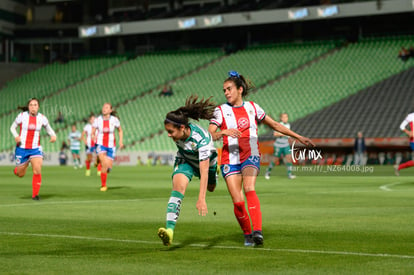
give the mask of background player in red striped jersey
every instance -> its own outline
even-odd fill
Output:
[[[84,127],[82,133],[82,139],[85,144],[86,148],[86,158],[85,162],[86,168],[85,174],[86,176],[90,176],[90,168],[93,157],[93,153],[94,154],[96,149],[95,142],[92,138],[92,126],[94,122],[96,116],[92,115],[91,115],[88,122]]]
[[[115,129],[118,129],[119,139],[119,148],[121,149],[124,147],[123,142],[123,132],[118,117],[116,117],[116,112],[112,109],[112,105],[109,103],[105,103],[102,108],[102,114],[97,118],[95,120],[92,126],[92,139],[95,140],[95,134],[97,129],[98,131],[96,142],[96,151],[98,155],[100,162],[102,166],[101,171],[101,191],[107,191],[107,174],[112,167],[113,161],[116,155],[116,146]]]
[[[411,113],[407,115],[407,116],[401,124],[400,129],[406,133],[409,137],[410,141],[410,147],[413,152],[414,150],[414,113]],[[398,177],[399,175],[399,171],[402,169],[408,168],[414,166],[414,160],[411,160],[406,162],[399,165],[394,165],[395,173]],[[409,126],[409,130],[407,129],[407,125]]]
[[[45,127],[52,143],[56,141],[56,135],[51,127],[47,118],[42,114],[38,112],[40,105],[38,99],[33,98],[28,101],[27,105],[23,107],[19,107],[23,112],[20,113],[12,124],[10,129],[16,141],[15,160],[16,166],[13,173],[19,177],[23,177],[26,173],[27,168],[30,162],[31,163],[33,172],[32,183],[32,200],[39,200],[39,192],[41,184],[41,172],[43,157],[42,147],[40,145],[40,136],[41,128]],[[20,133],[16,131],[17,127],[20,127]]]
[[[249,90],[254,86],[235,71],[231,71],[228,78],[224,81],[223,90],[227,103],[218,106],[215,111],[215,117],[210,122],[209,131],[212,135],[214,140],[223,139],[223,144],[221,160],[221,171],[234,204],[234,212],[237,219],[244,234],[246,246],[257,245],[263,245],[262,220],[262,216],[260,208],[260,202],[255,191],[256,179],[260,169],[260,156],[258,144],[258,136],[257,129],[258,123],[262,122],[270,126],[273,130],[295,138],[305,145],[313,145],[312,141],[295,133],[274,120],[269,116],[267,116],[263,109],[257,104],[251,101],[244,101],[243,98],[248,95]],[[248,213],[245,207],[244,194],[246,197],[248,208]]]

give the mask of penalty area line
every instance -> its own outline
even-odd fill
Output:
[[[228,246],[217,245],[211,246],[207,244],[189,244],[190,247],[209,248],[222,249],[259,251],[280,252],[308,254],[314,254],[337,255],[347,256],[370,257],[392,258],[407,259],[414,259],[414,255],[405,255],[382,253],[372,253],[356,252],[340,251],[318,250],[294,249],[272,248],[267,248],[263,247],[255,249],[250,247]],[[144,244],[161,244],[160,242],[137,240],[119,239],[109,238],[105,238],[82,236],[68,235],[46,234],[30,233],[8,232],[0,232],[0,235],[15,236],[26,236],[33,237],[54,238],[71,239],[86,240],[95,241],[110,242],[131,243]],[[179,242],[177,245],[178,246],[182,245]]]

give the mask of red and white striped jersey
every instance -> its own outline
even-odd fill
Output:
[[[214,124],[222,130],[229,129],[237,129],[241,132],[241,136],[238,138],[233,138],[229,136],[223,136],[223,147],[221,160],[221,164],[239,164],[244,162],[251,156],[260,156],[258,138],[258,122],[262,121],[266,115],[263,109],[257,104],[250,101],[245,101],[242,106],[234,107],[227,103],[219,106],[215,109],[214,118],[210,120],[210,123]]]
[[[92,141],[92,125],[89,123],[85,125],[83,130],[86,134],[86,144],[89,148],[95,146],[96,141]],[[95,140],[98,135],[98,131],[96,128],[95,138]]]
[[[30,115],[27,111],[19,114],[16,118],[12,126],[13,127],[20,127],[19,135],[21,139],[19,147],[25,149],[36,149],[40,147],[40,136],[41,128],[43,127],[51,129],[47,118],[43,114],[39,113],[35,116]],[[53,135],[54,133],[52,129]]]
[[[115,129],[120,127],[120,122],[118,118],[114,116],[110,116],[110,118],[106,120],[101,116],[97,117],[94,122],[93,127],[94,128],[98,130],[97,141],[96,139],[96,144],[104,146],[110,148],[115,148],[116,146]]]
[[[411,113],[407,115],[407,116],[401,124],[400,127],[401,131],[402,130],[406,129],[407,124],[408,125],[410,126],[410,130],[414,135],[414,113]],[[410,140],[410,142],[414,142],[414,137],[411,137]]]

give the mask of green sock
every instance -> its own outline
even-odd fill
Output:
[[[182,201],[184,197],[185,196],[181,193],[177,191],[172,191],[171,194],[167,207],[166,228],[174,230],[177,221],[180,213]]]
[[[271,161],[266,171],[266,173],[270,173],[272,169],[275,165],[275,164],[272,160],[272,163]]]
[[[286,163],[287,169],[287,173],[289,177],[292,173],[292,163]]]

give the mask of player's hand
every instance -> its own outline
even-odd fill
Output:
[[[206,200],[198,200],[196,204],[196,208],[198,209],[199,215],[204,216],[206,216],[208,212],[207,205],[205,201]]]
[[[301,137],[297,139],[303,144],[307,146],[310,146],[315,147],[315,145],[312,141],[312,140],[306,137],[302,137],[301,135]]]
[[[51,136],[50,138],[50,142],[53,143],[56,141],[56,136]]]
[[[124,148],[124,144],[122,143],[119,144],[119,149],[123,149]]]
[[[227,129],[223,131],[223,134],[229,136],[233,138],[237,138],[241,137],[241,133],[242,134],[238,129]]]
[[[20,144],[21,140],[21,138],[22,137],[19,136],[15,137],[15,140],[16,144]]]

